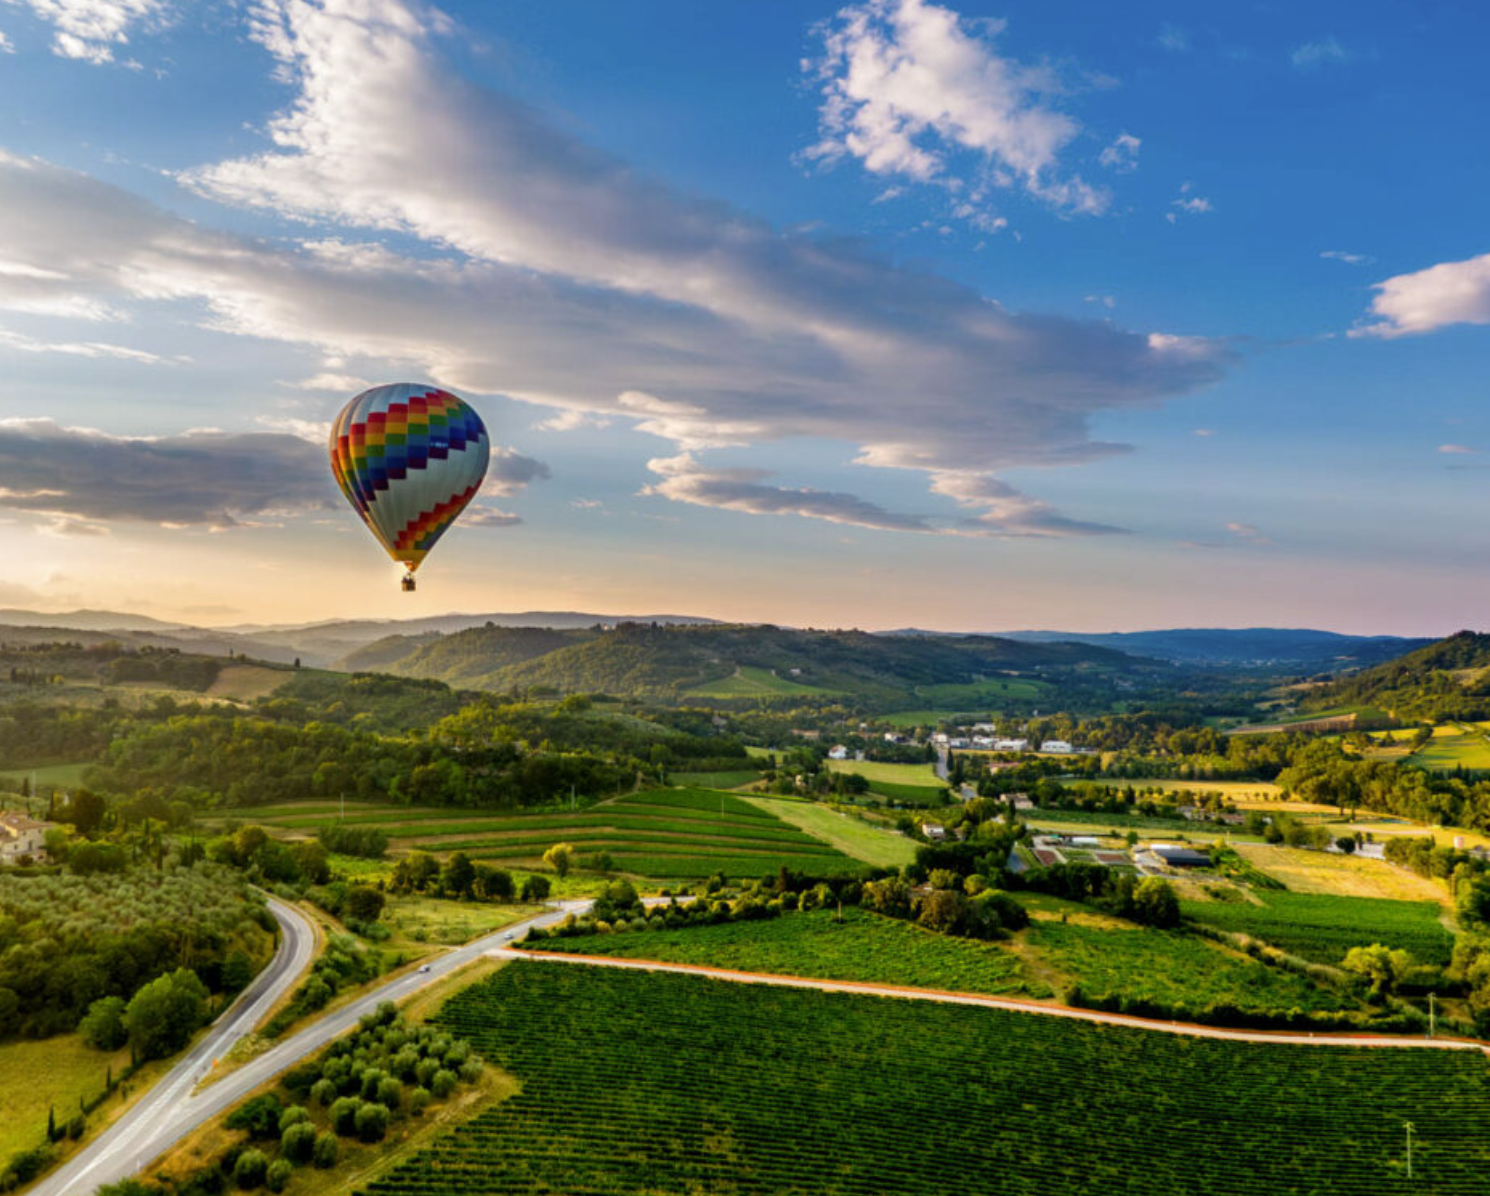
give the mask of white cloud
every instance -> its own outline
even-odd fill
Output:
[[[481,494],[499,497],[508,497],[519,492],[534,481],[550,479],[553,474],[546,463],[520,453],[510,447],[494,446],[491,451],[490,461],[486,481],[482,488]]]
[[[1336,250],[1327,250],[1318,254],[1321,259],[1338,261],[1347,264],[1355,265],[1372,263],[1375,259],[1368,255],[1358,253]]]
[[[1112,526],[1075,520],[1062,515],[1048,504],[1031,498],[1001,480],[981,473],[934,473],[931,489],[936,493],[951,497],[962,507],[981,509],[982,513],[960,521],[956,529],[962,534],[1022,537],[1064,537],[1113,534],[1123,530]]]
[[[521,516],[488,505],[473,503],[461,514],[459,527],[507,527],[519,525],[524,522]]]
[[[1264,536],[1254,524],[1236,521],[1225,524],[1227,530],[1239,539],[1252,543],[1262,545],[1270,544],[1271,540]]]
[[[1490,253],[1466,260],[1443,263],[1413,273],[1398,275],[1374,285],[1375,294],[1370,309],[1377,322],[1352,329],[1351,336],[1371,335],[1388,338],[1431,331],[1457,323],[1490,324]]]
[[[0,327],[0,348],[35,354],[56,354],[95,359],[109,359],[134,362],[142,364],[174,364],[171,360],[146,351],[107,342],[91,341],[45,341]]]
[[[587,427],[603,428],[609,426],[610,420],[582,411],[572,409],[561,411],[557,414],[534,425],[538,429],[555,432],[565,432]]]
[[[1111,144],[1104,148],[1099,157],[1099,164],[1120,173],[1129,173],[1137,169],[1141,139],[1125,132],[1120,134]]]
[[[3,31],[0,31],[0,53],[10,54],[15,52],[13,43],[9,39]]]
[[[1353,56],[1335,37],[1330,36],[1321,40],[1304,43],[1294,48],[1290,53],[1290,61],[1295,68],[1306,71],[1315,69],[1323,65],[1344,63]]]
[[[1180,186],[1180,195],[1171,201],[1171,206],[1181,213],[1191,215],[1199,215],[1214,211],[1211,199],[1194,194],[1194,184],[1187,181]],[[1172,223],[1176,220],[1176,212],[1167,213],[1166,219]]]
[[[1220,376],[1231,354],[1218,342],[1122,330],[1109,322],[1013,312],[971,289],[923,271],[899,269],[857,246],[779,231],[724,204],[686,196],[580,143],[513,100],[469,87],[434,54],[429,19],[391,0],[332,0],[266,9],[296,100],[272,126],[277,149],[192,172],[190,182],[208,195],[338,225],[337,234],[287,247],[212,231],[82,175],[0,152],[0,222],[22,270],[0,274],[0,308],[65,307],[117,317],[152,301],[184,301],[204,307],[211,328],[311,347],[326,360],[388,361],[461,391],[505,394],[555,411],[553,427],[621,418],[686,450],[809,436],[857,445],[860,464],[932,472],[988,472],[1014,466],[1072,464],[1124,450],[1091,438],[1090,419],[1195,390]],[[359,228],[415,235],[436,250],[406,257],[354,238]]]
[[[1049,67],[1027,65],[999,54],[994,43],[1004,23],[990,20],[971,23],[952,10],[923,0],[870,0],[844,8],[822,28],[823,54],[807,65],[821,89],[819,140],[805,155],[829,163],[845,158],[857,158],[870,173],[948,186],[984,208],[989,187],[1016,187],[1056,208],[1073,213],[1100,214],[1110,201],[1107,193],[1061,171],[1059,157],[1081,130],[1077,121],[1054,105],[1066,87]],[[964,179],[961,166],[966,157],[973,161],[972,179]]]
[[[1168,51],[1180,53],[1187,52],[1191,46],[1189,36],[1186,31],[1167,22],[1161,25],[1157,38],[1158,44]]]
[[[1441,454],[1460,455],[1478,455],[1479,450],[1460,444],[1451,444],[1439,445],[1436,451]]]
[[[642,489],[643,495],[664,497],[672,501],[757,514],[806,516],[831,522],[881,530],[928,532],[934,530],[921,516],[895,514],[851,494],[803,488],[794,489],[763,485],[761,480],[772,475],[770,471],[758,469],[710,469],[699,464],[690,454],[650,460],[647,468],[663,479]]]
[[[284,434],[199,432],[159,438],[120,437],[89,429],[65,427],[48,418],[0,419],[0,474],[7,482],[0,494],[0,506],[40,512],[70,520],[97,523],[128,521],[180,526],[195,525],[232,526],[245,517],[281,511],[305,510],[328,505],[335,491],[326,463],[324,446]]]
[[[356,376],[327,371],[323,371],[308,378],[283,384],[293,388],[310,391],[327,392],[342,395],[349,399],[367,389],[373,384],[368,381]]]
[[[128,44],[130,32],[137,27],[156,29],[169,20],[172,13],[171,0],[11,0],[11,3],[27,5],[39,18],[54,26],[53,51],[61,57],[102,64],[114,61],[115,48]],[[126,63],[137,68],[138,63]]]
[[[1193,433],[1196,437],[1207,438],[1211,437],[1215,435],[1214,429],[1206,428],[1194,428]]]

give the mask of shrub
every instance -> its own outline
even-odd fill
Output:
[[[382,1104],[362,1104],[355,1114],[355,1127],[358,1138],[366,1144],[381,1140],[386,1133],[389,1120],[389,1112]]]
[[[434,1075],[431,1081],[430,1088],[435,1097],[442,1100],[448,1097],[457,1085],[457,1077],[455,1073],[447,1069],[441,1068]]]
[[[281,1155],[295,1163],[304,1163],[310,1161],[315,1147],[317,1136],[314,1126],[306,1120],[289,1125],[281,1135]]]
[[[265,1180],[268,1164],[267,1156],[261,1151],[256,1149],[250,1149],[244,1151],[239,1155],[233,1168],[233,1179],[239,1188],[248,1190],[262,1186]]]
[[[363,1103],[356,1097],[341,1097],[332,1104],[329,1114],[332,1128],[337,1135],[350,1136],[356,1132],[356,1121],[357,1115]]]
[[[313,1161],[316,1168],[327,1169],[336,1166],[339,1150],[339,1144],[337,1136],[328,1130],[316,1136],[313,1157]]]
[[[277,1126],[281,1134],[290,1127],[298,1123],[308,1122],[311,1118],[304,1106],[292,1105],[283,1109],[278,1118]]]
[[[112,996],[93,1001],[79,1027],[85,1044],[95,1049],[109,1051],[116,1050],[128,1040],[128,1032],[124,1023],[124,1016],[127,1004],[122,997]]]
[[[227,1128],[246,1132],[255,1140],[269,1139],[278,1136],[280,1129],[281,1103],[272,1093],[266,1093],[248,1101],[231,1112],[225,1120]]]
[[[293,1174],[294,1167],[292,1163],[282,1158],[275,1161],[268,1166],[265,1179],[265,1186],[272,1192],[278,1193],[283,1191]]]
[[[378,1083],[375,1100],[392,1113],[398,1112],[402,1102],[402,1084],[396,1079],[392,1077],[386,1077]]]
[[[337,1095],[337,1086],[332,1080],[324,1078],[315,1083],[310,1090],[310,1097],[318,1106],[325,1107],[335,1100]]]
[[[422,1114],[427,1108],[431,1101],[431,1093],[425,1087],[416,1087],[410,1092],[408,1100],[408,1108],[411,1115],[417,1116]]]

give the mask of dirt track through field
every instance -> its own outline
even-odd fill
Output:
[[[757,984],[995,1008],[1008,1011],[1047,1015],[1151,1031],[1223,1040],[1317,1046],[1372,1047],[1477,1050],[1490,1056],[1490,1043],[1456,1038],[1421,1038],[1405,1036],[1236,1030],[1181,1022],[1168,1022],[1061,1005],[998,997],[850,981],[838,981],[716,968],[706,966],[578,954],[497,948],[486,953],[491,957],[693,975],[737,983]]]

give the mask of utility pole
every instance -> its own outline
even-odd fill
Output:
[[[1414,1124],[1413,1122],[1409,1121],[1404,1123],[1406,1132],[1407,1156],[1406,1154],[1407,1177],[1410,1181],[1413,1177],[1413,1168],[1412,1159]]]
[[[1429,996],[1430,1014],[1430,1018],[1429,1039],[1434,1038],[1436,1030],[1436,1010],[1435,993],[1430,992]]]

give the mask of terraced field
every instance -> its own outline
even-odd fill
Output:
[[[555,842],[571,842],[581,856],[608,851],[618,870],[661,879],[701,878],[722,870],[729,877],[760,877],[783,867],[816,875],[857,872],[863,865],[822,840],[733,795],[718,791],[679,788],[652,790],[624,796],[584,810],[484,815],[475,811],[410,807],[348,807],[345,823],[380,827],[388,834],[393,850],[421,849],[435,854],[461,850],[475,859],[534,865]],[[265,808],[255,813],[269,825],[308,835],[336,816],[336,806],[323,803]]]
[[[1265,1196],[1421,1194],[1428,1196],[1483,1196],[1490,1167],[1490,1064],[1477,1052],[1331,1048],[1217,1041],[988,1009],[732,984],[694,977],[586,968],[531,961],[515,963],[454,996],[437,1016],[520,1082],[522,1092],[447,1132],[367,1185],[369,1196],[476,1196],[529,1193],[928,1196],[957,1192],[1006,1196]],[[1403,1121],[1415,1124],[1413,1180],[1405,1177]]]
[[[1310,961],[1337,965],[1350,948],[1378,942],[1408,951],[1418,962],[1447,964],[1452,946],[1451,936],[1439,920],[1441,909],[1435,902],[1335,896],[1295,892],[1254,890],[1255,901],[1183,901],[1184,916],[1225,931],[1245,933]]]

